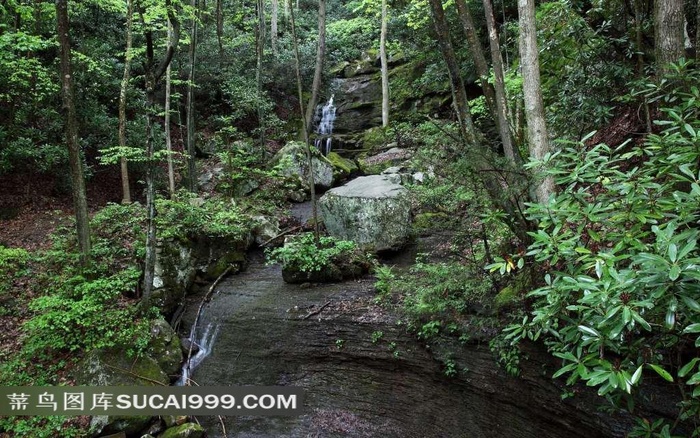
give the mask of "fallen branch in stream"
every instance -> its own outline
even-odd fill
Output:
[[[302,225],[283,231],[277,235],[267,240],[258,246],[262,247],[266,246],[268,243],[291,232],[301,229],[304,225]]]
[[[233,266],[231,264],[212,284],[200,303],[199,307],[196,314],[192,328],[196,328],[197,324],[202,312],[204,305],[210,300],[214,290],[221,280],[232,270]],[[188,374],[189,372],[189,362],[192,356],[192,351],[194,344],[194,339],[190,339],[190,343],[187,355],[185,359],[185,363],[187,364]],[[190,380],[189,377],[185,383],[185,386],[190,386]]]
[[[325,308],[331,304],[331,301],[329,301],[327,302],[317,310],[309,313],[304,317],[303,316],[302,320],[306,320],[313,316],[318,314],[322,312]]]

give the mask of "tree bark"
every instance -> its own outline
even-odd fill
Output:
[[[495,105],[497,125],[503,146],[505,156],[519,168],[522,163],[522,158],[513,139],[513,134],[508,116],[509,112],[507,98],[505,89],[504,68],[500,47],[499,39],[496,28],[496,24],[491,0],[483,0],[486,22],[489,35],[489,40],[494,76]],[[457,0],[458,3],[464,0]]]
[[[315,181],[313,173],[313,162],[310,149],[309,130],[303,102],[303,92],[300,65],[300,59],[295,25],[294,8],[291,7],[292,0],[288,0],[290,15],[289,13],[291,28],[292,38],[294,50],[295,62],[295,70],[297,82],[297,88],[300,111],[300,115],[302,120],[302,128],[307,161],[309,168],[309,177],[310,193],[312,208],[312,219],[314,223],[314,231],[315,241],[318,246],[320,239],[320,234],[318,216],[318,209],[315,188]]]
[[[119,140],[119,146],[123,148],[127,147],[126,140],[126,96],[130,76],[132,37],[133,5],[133,0],[127,0],[126,42],[125,61],[122,81],[121,81],[119,105],[119,126],[118,130]],[[120,160],[122,189],[123,192],[122,203],[127,204],[131,203],[131,199],[128,166],[127,158],[123,155]]]
[[[461,134],[467,145],[473,147],[477,145],[477,140],[476,131],[472,120],[464,83],[459,68],[449,34],[449,28],[444,13],[441,0],[430,0],[431,12],[439,46],[444,60],[447,65],[448,74],[450,79],[451,88]]]
[[[143,309],[148,309],[153,289],[154,274],[155,269],[157,233],[155,221],[156,216],[154,174],[155,165],[154,154],[154,135],[153,128],[155,124],[156,110],[156,85],[165,73],[174,55],[179,40],[180,30],[180,24],[171,4],[171,0],[165,0],[168,18],[172,26],[172,31],[165,54],[157,68],[155,62],[153,34],[146,24],[143,9],[138,5],[142,23],[145,29],[146,50],[145,69],[145,84],[147,100],[146,153],[146,205],[147,215],[146,250],[144,265],[144,274],[142,299],[140,304]]]
[[[455,2],[457,7],[458,13],[468,44],[481,85],[487,105],[493,115],[497,114],[495,103],[495,94],[493,86],[489,82],[489,67],[480,43],[471,14],[465,0],[456,0]]]
[[[271,49],[273,57],[277,58],[277,49],[278,27],[278,18],[279,4],[279,0],[271,0]]]
[[[657,0],[655,3],[655,44],[656,64],[659,77],[669,72],[668,64],[676,62],[684,56],[684,23],[683,0]]]
[[[224,58],[223,37],[224,18],[223,9],[223,0],[216,0],[216,33],[217,41],[219,52],[219,65],[221,69],[222,63]]]
[[[389,96],[388,64],[386,47],[387,37],[387,23],[388,19],[387,12],[387,0],[382,0],[381,13],[380,47],[381,72],[382,94],[382,126],[386,128],[389,124]]]
[[[166,84],[165,93],[164,125],[165,133],[166,150],[167,150],[168,181],[169,193],[172,198],[175,192],[174,165],[173,161],[172,148],[171,121],[171,65],[168,65],[165,75]],[[168,20],[168,38],[170,41],[172,30],[172,26]]]
[[[531,158],[535,160],[542,160],[551,148],[547,130],[541,88],[538,51],[536,36],[535,13],[535,0],[518,0],[519,28],[520,32],[519,47],[521,62],[521,71],[523,78],[523,90],[528,143]],[[534,188],[535,198],[538,202],[546,204],[555,191],[554,181],[550,175],[537,180]]]
[[[62,104],[65,120],[66,142],[68,147],[73,199],[75,213],[78,244],[81,264],[85,266],[89,263],[90,243],[90,235],[85,184],[80,151],[77,120],[75,108],[72,72],[71,67],[71,48],[69,31],[70,27],[69,22],[67,0],[56,0],[57,29],[60,54],[60,68],[62,89]]]
[[[196,56],[198,17],[198,0],[191,0],[191,5],[193,12],[192,25],[190,35],[190,42],[188,54],[189,60],[189,65],[187,95],[187,136],[188,190],[194,194],[196,191],[196,168],[195,157],[196,153],[195,136],[196,131],[195,122],[194,92],[195,84]]]
[[[316,62],[315,70],[313,79],[310,99],[306,109],[306,125],[308,130],[311,127],[316,107],[318,103],[322,78],[324,58],[325,58],[326,32],[326,5],[325,0],[318,0],[318,38]]]
[[[258,24],[256,30],[256,87],[258,102],[257,102],[259,129],[259,137],[261,157],[264,162],[266,153],[265,136],[265,117],[263,103],[263,61],[264,55],[265,33],[264,0],[257,0],[257,12]]]

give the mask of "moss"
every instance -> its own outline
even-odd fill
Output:
[[[535,284],[536,270],[527,267],[515,273],[512,283],[502,289],[494,298],[494,304],[497,310],[504,310],[518,306],[523,302],[526,295],[529,292],[534,288]]]
[[[438,227],[443,223],[449,220],[450,218],[447,214],[440,212],[427,212],[425,213],[421,213],[415,216],[414,221],[414,229],[417,231],[423,231],[430,230],[434,228]]]
[[[159,438],[200,438],[204,436],[204,429],[200,425],[193,423],[185,423],[181,425],[167,429],[164,433],[159,436]]]
[[[350,175],[359,171],[359,167],[354,161],[347,158],[341,157],[337,152],[331,152],[327,155],[326,159],[331,163],[333,167],[336,180],[342,178],[348,177]]]

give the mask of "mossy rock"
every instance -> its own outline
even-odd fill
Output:
[[[245,253],[242,251],[232,251],[221,256],[215,261],[207,266],[206,272],[204,274],[204,278],[207,280],[215,280],[227,270],[230,266],[234,266],[234,272],[238,272],[245,263],[246,262]]]
[[[205,432],[203,428],[199,425],[195,423],[184,423],[184,424],[170,428],[158,436],[158,438],[199,438],[203,437]]]
[[[183,360],[183,356],[179,337],[170,325],[163,319],[157,319],[152,321],[150,330],[151,338],[148,347],[148,354],[157,361],[162,370],[169,376],[173,377],[179,373]]]
[[[335,179],[338,180],[346,178],[355,173],[359,172],[359,168],[357,164],[352,160],[341,156],[335,152],[330,152],[326,157],[328,161],[332,164],[334,169]]]
[[[78,369],[76,379],[80,385],[91,386],[144,386],[169,385],[169,380],[168,376],[163,370],[155,359],[146,355],[139,355],[135,357],[128,357],[125,353],[123,347],[103,350],[94,350],[88,353]]]

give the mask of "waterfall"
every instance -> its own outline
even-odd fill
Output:
[[[182,368],[181,376],[176,383],[177,386],[182,386],[186,385],[192,373],[197,366],[201,364],[204,359],[211,353],[213,345],[219,330],[219,324],[214,325],[211,323],[206,324],[205,328],[202,334],[198,337],[197,328],[197,321],[195,321],[190,331],[189,341],[198,347],[197,353],[191,357],[185,363]]]
[[[333,125],[336,115],[336,108],[333,104],[334,95],[331,96],[327,104],[320,108],[320,119],[317,130],[318,137],[315,141],[315,146],[325,157],[331,150],[331,138],[333,130]]]

